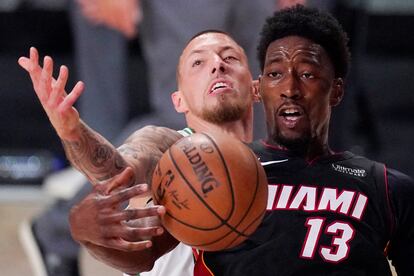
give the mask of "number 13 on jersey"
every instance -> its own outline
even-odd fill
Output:
[[[305,259],[313,259],[317,249],[322,258],[327,262],[337,263],[347,258],[350,248],[349,243],[353,238],[355,233],[354,229],[349,223],[336,221],[326,225],[325,218],[317,217],[307,218],[305,225],[307,228],[307,233],[305,238],[300,256]],[[332,236],[331,245],[329,246],[323,245],[319,245],[319,241],[323,230],[325,234]]]

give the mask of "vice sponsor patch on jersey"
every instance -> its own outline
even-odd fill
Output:
[[[336,171],[347,174],[359,177],[366,177],[366,170],[363,169],[351,168],[336,164],[332,164],[332,168]]]

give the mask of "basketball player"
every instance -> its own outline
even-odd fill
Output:
[[[136,132],[119,148],[119,153],[99,135],[91,130],[80,120],[77,111],[72,106],[82,92],[83,84],[79,82],[67,97],[64,88],[66,83],[68,72],[66,67],[62,67],[58,78],[55,82],[52,77],[53,62],[50,57],[45,57],[43,69],[38,65],[38,53],[33,47],[30,51],[30,58],[21,58],[19,62],[30,74],[36,92],[53,125],[64,144],[68,157],[77,168],[85,172],[93,183],[117,175],[104,185],[96,186],[95,190],[72,211],[71,220],[74,237],[84,244],[98,258],[125,272],[149,270],[153,261],[167,250],[160,250],[158,255],[152,248],[146,248],[152,244],[147,237],[143,243],[143,236],[159,235],[162,231],[159,227],[131,228],[122,223],[126,219],[144,216],[156,215],[164,212],[163,208],[151,208],[116,212],[113,208],[121,202],[143,193],[146,188],[141,185],[128,189],[130,183],[142,183],[151,177],[152,167],[145,173],[142,169],[154,164],[153,159],[149,163],[147,156],[159,158],[160,153],[180,137],[175,131],[170,132],[172,138],[166,139],[166,129],[148,127]],[[173,93],[172,98],[176,110],[184,114],[189,126],[196,131],[220,131],[225,132],[245,142],[252,141],[252,119],[253,101],[257,100],[257,90],[250,73],[246,56],[242,48],[227,34],[215,30],[197,34],[188,44],[181,55],[177,72],[179,90]],[[165,266],[166,262],[172,263],[171,257],[160,265],[156,265],[151,275],[161,275],[168,272],[168,275],[192,275],[192,254],[190,248],[180,245],[169,255],[178,257],[171,267]],[[162,244],[164,248],[171,249],[178,243],[165,233]],[[151,149],[157,140],[164,144],[155,150]],[[127,163],[135,170],[127,169],[119,174]],[[122,190],[106,196],[115,187]],[[141,202],[135,201],[136,206],[142,206]],[[168,243],[165,236],[170,239]]]
[[[260,90],[266,111],[268,134],[265,139],[251,144],[264,164],[269,182],[268,210],[262,225],[246,242],[236,248],[220,252],[204,252],[198,258],[194,275],[391,275],[386,256],[391,259],[399,275],[411,275],[414,268],[414,212],[413,208],[414,188],[413,180],[400,172],[387,168],[381,164],[347,152],[336,153],[330,149],[328,141],[329,122],[332,110],[343,98],[343,88],[349,61],[346,36],[336,21],[328,15],[299,6],[276,13],[264,26],[259,47],[259,55],[263,72],[260,82]],[[154,240],[153,249],[157,248]]]
[[[386,257],[391,259],[399,275],[412,275],[414,270],[414,182],[409,177],[384,165],[349,152],[332,152],[328,142],[328,129],[332,108],[341,102],[349,59],[346,36],[335,19],[328,15],[298,6],[274,14],[264,25],[258,48],[262,71],[259,87],[266,113],[268,134],[265,139],[253,143],[252,147],[265,165],[269,183],[268,211],[262,224],[249,240],[237,248],[217,253],[203,252],[196,265],[196,275],[392,275]]]

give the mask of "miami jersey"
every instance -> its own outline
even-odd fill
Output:
[[[392,275],[386,257],[387,249],[401,275],[412,275],[414,264],[413,236],[414,232],[414,211],[412,205],[414,198],[414,185],[412,179],[396,171],[387,169],[384,165],[348,152],[334,154],[308,161],[290,152],[271,147],[260,140],[251,145],[264,167],[268,178],[269,190],[266,215],[258,230],[243,244],[230,250],[218,252],[203,252],[197,262],[195,270],[195,276],[208,275],[324,275]]]

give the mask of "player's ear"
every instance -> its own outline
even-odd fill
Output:
[[[258,77],[258,82],[257,80],[258,84],[257,83],[258,90],[258,94],[260,98],[260,100],[262,99],[262,95],[261,91],[262,92],[260,88],[261,84],[262,76],[261,73]]]
[[[175,109],[178,113],[184,113],[188,111],[187,105],[184,97],[183,96],[181,91],[179,90],[177,91],[176,91],[171,94],[171,98],[174,105]]]
[[[343,97],[344,93],[344,83],[342,78],[338,78],[334,79],[331,92],[330,101],[330,105],[333,107],[338,105],[341,101]]]
[[[259,80],[253,80],[252,84],[253,96],[253,101],[255,102],[259,102],[261,101],[261,97],[259,91]]]

